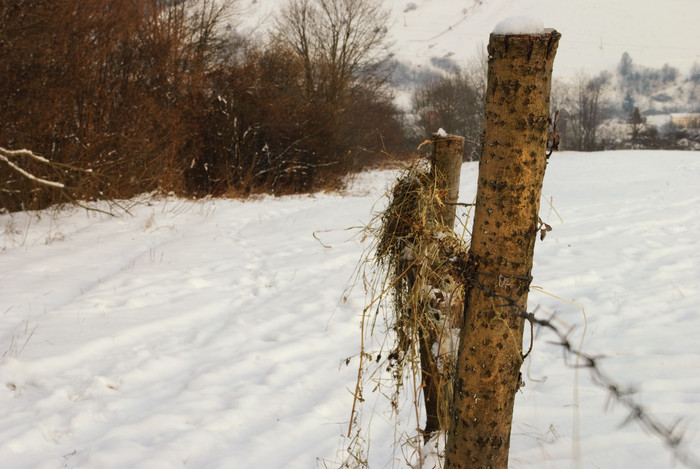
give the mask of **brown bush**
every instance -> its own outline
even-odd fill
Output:
[[[345,82],[333,98],[310,87],[303,59],[286,43],[273,38],[269,44],[255,46],[234,38],[217,37],[215,25],[223,19],[223,9],[214,0],[203,0],[194,12],[185,2],[166,2],[162,0],[20,0],[0,3],[0,144],[9,149],[28,148],[56,163],[53,167],[20,156],[17,163],[33,174],[66,184],[63,192],[27,179],[0,162],[0,205],[9,210],[37,208],[69,199],[127,198],[139,193],[157,190],[196,195],[269,191],[278,194],[314,190],[337,185],[347,171],[360,169],[380,154],[382,142],[393,144],[402,138],[396,110],[377,81],[364,76]],[[71,171],[61,164],[92,171]]]
[[[83,198],[98,196],[129,197],[139,192],[155,190],[182,190],[183,157],[188,146],[190,120],[203,95],[204,77],[203,55],[188,41],[190,29],[184,5],[169,7],[159,0],[76,0],[57,2],[41,0],[29,0],[17,2],[3,2],[0,11],[1,30],[0,93],[3,97],[0,109],[5,117],[0,124],[0,140],[9,148],[29,148],[53,161],[93,170],[93,174],[79,173],[63,174],[74,197]],[[5,179],[3,205],[11,209],[55,203],[60,195],[48,188],[30,187],[33,183],[14,176]],[[34,196],[27,200],[28,189]]]
[[[203,121],[204,149],[191,171],[194,175],[189,179],[198,184],[194,190],[210,193],[225,190],[241,194],[264,191],[279,194],[306,192],[338,187],[346,173],[360,170],[380,158],[383,147],[395,148],[402,142],[402,133],[397,111],[389,97],[369,92],[357,85],[343,100],[341,107],[308,93],[304,67],[296,55],[283,44],[273,42],[264,47],[249,47],[241,61],[221,67],[211,77],[214,91],[207,119]]]
[[[484,97],[482,81],[486,78],[476,66],[471,70],[453,74],[443,74],[434,76],[423,82],[414,93],[412,107],[416,118],[413,132],[416,140],[421,141],[431,138],[431,134],[442,128],[448,133],[462,136],[467,139],[463,157],[465,161],[477,160],[481,149],[479,143],[483,126],[483,115]]]

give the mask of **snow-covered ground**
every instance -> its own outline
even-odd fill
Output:
[[[347,290],[364,249],[361,233],[396,173],[382,170],[359,176],[347,193],[262,199],[248,201],[167,199],[131,201],[130,215],[112,217],[76,208],[0,216],[0,467],[13,469],[92,468],[211,468],[308,469],[334,461],[344,445],[358,361],[343,362],[359,351],[359,316],[366,301],[360,286]],[[553,155],[547,171],[541,217],[555,229],[536,248],[533,284],[549,294],[532,290],[529,307],[545,317],[554,312],[562,323],[579,326],[571,337],[577,345],[582,338],[585,314],[587,321],[583,351],[604,356],[603,369],[622,384],[639,386],[636,398],[665,423],[680,418],[691,448],[700,444],[700,310],[700,156],[696,153],[636,151]],[[566,365],[552,335],[542,331],[524,368],[526,385],[517,397],[510,465],[515,468],[557,468],[573,466],[577,460],[586,468],[672,468],[673,460],[661,443],[634,424],[620,427],[627,414],[620,406],[608,407],[608,394],[592,383],[585,369],[577,373]],[[392,462],[393,427],[379,425],[372,435],[371,467],[402,467],[399,448]],[[477,164],[464,164],[460,199],[470,203],[474,196]]]

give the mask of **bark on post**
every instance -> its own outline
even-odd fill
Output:
[[[474,224],[470,250],[464,324],[462,328],[454,382],[453,416],[447,440],[446,465],[448,469],[469,468],[507,468],[514,399],[520,384],[520,369],[522,362],[523,319],[514,316],[513,303],[525,309],[531,277],[532,259],[538,226],[539,201],[545,169],[552,68],[560,34],[551,29],[543,34],[527,35],[491,35],[488,48],[489,64],[482,152],[480,162]]]
[[[464,140],[463,136],[432,134],[431,177],[435,184],[437,194],[442,200],[442,212],[439,220],[446,228],[453,229],[456,216],[456,204],[458,199]],[[437,328],[427,328],[420,331],[420,355],[423,386],[423,393],[426,415],[426,423],[423,433],[426,442],[430,439],[432,434],[441,430],[445,430],[449,426],[448,415],[448,410],[443,399],[441,408],[441,396],[445,396],[445,390],[438,389],[446,384],[441,378],[438,366],[438,358],[433,353],[433,345],[439,340]],[[423,310],[429,311],[424,305]],[[447,310],[442,314],[449,314]]]

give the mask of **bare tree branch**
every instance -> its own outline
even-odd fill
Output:
[[[330,101],[335,101],[351,88],[355,81],[361,81],[364,86],[370,86],[375,82],[384,83],[379,72],[387,56],[387,30],[388,10],[384,9],[381,2],[376,0],[291,0],[281,12],[277,25],[277,34],[279,38],[293,48],[304,66],[309,92],[320,93]]]
[[[52,181],[36,176],[10,161],[10,157],[25,156],[42,163],[52,165],[51,161],[41,156],[34,154],[32,151],[24,149],[18,150],[10,150],[0,147],[0,160],[5,162],[8,166],[25,177],[31,180],[44,185],[62,189],[66,187],[63,183]]]

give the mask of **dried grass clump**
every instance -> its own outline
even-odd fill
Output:
[[[398,387],[408,365],[420,369],[422,392],[436,394],[429,397],[437,408],[437,415],[433,415],[439,422],[431,422],[431,410],[427,408],[428,413],[427,432],[446,428],[449,405],[451,398],[450,385],[462,316],[465,286],[461,266],[467,257],[468,244],[443,222],[444,204],[440,181],[421,163],[407,169],[392,191],[390,203],[380,217],[376,255],[376,264],[386,274],[383,291],[390,292],[389,325],[397,335],[389,356],[389,365]],[[427,381],[433,381],[432,388]]]
[[[445,182],[432,173],[428,161],[420,160],[404,170],[388,197],[389,201],[385,209],[375,217],[364,232],[375,240],[360,265],[358,273],[371,300],[363,311],[361,348],[356,386],[347,436],[350,440],[341,457],[340,468],[368,468],[369,428],[361,429],[362,402],[365,402],[364,385],[370,385],[373,392],[377,391],[377,399],[386,398],[390,404],[396,428],[395,452],[400,450],[405,460],[422,461],[423,441],[439,441],[434,436],[448,428],[450,403],[452,399],[451,383],[463,314],[466,281],[464,272],[469,244],[443,222],[445,211]],[[411,414],[406,416],[403,403],[407,400],[413,408]]]

